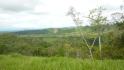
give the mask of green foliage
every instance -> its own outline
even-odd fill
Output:
[[[77,58],[81,58],[86,59],[84,58],[89,58],[88,50],[87,49],[82,41],[82,39],[79,33],[73,28],[60,28],[62,29],[57,29],[59,30],[57,34],[52,33],[52,31],[44,34],[39,33],[34,35],[31,35],[34,33],[28,35],[28,32],[23,32],[26,34],[21,33],[21,34],[10,33],[0,34],[0,54],[10,54],[15,53],[23,55],[34,56],[45,56],[49,57],[54,56],[63,56]],[[103,31],[102,40],[102,45],[103,53],[102,51],[103,59],[124,59],[124,33],[123,22],[118,22],[118,23],[110,25],[104,25],[102,26],[107,28]],[[87,26],[85,27],[81,27],[81,30],[86,38],[89,44],[91,45],[93,40],[97,35],[95,32],[96,30],[96,26]],[[95,44],[95,46],[92,50],[94,55],[93,56],[97,59],[99,59],[98,42],[98,38],[97,38]],[[50,31],[49,29],[46,31]],[[40,34],[40,36],[38,35]]]
[[[19,56],[15,57],[11,56],[6,56],[0,55],[0,70],[123,70],[124,68],[124,61],[122,60],[93,60],[95,61],[88,60],[84,59],[86,60],[76,59],[64,57],[48,57],[50,58],[46,57],[29,57],[23,56],[17,57]]]

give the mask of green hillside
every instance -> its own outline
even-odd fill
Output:
[[[48,57],[55,56],[66,56],[70,57],[77,58],[77,57],[85,59],[85,58],[89,58],[89,52],[84,41],[83,40],[82,35],[80,35],[80,33],[76,28],[72,27],[73,28],[69,27],[71,28],[54,28],[39,30],[31,30],[14,32],[8,33],[4,33],[0,35],[0,54],[8,54],[15,53],[30,56],[50,56]],[[104,25],[105,29],[103,30],[103,34],[101,38],[102,38],[102,55],[103,59],[124,59],[124,38],[123,23],[117,23],[120,24],[118,25],[115,24],[111,25]],[[94,40],[95,37],[96,39],[95,43],[94,41],[94,46],[92,50],[94,58],[97,59],[99,59],[99,40],[97,36],[97,30],[96,26],[84,26],[86,27],[81,27],[81,31],[84,35],[84,36],[90,46]],[[121,27],[120,25],[121,24]]]

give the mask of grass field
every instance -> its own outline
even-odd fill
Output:
[[[10,55],[0,55],[0,70],[124,70],[124,60],[95,60],[93,61],[86,59],[85,60],[81,59],[62,57],[32,57],[26,56]]]

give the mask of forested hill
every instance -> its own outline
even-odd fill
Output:
[[[68,28],[52,28],[40,30],[31,30],[14,32],[10,33],[0,34],[0,54],[5,54],[16,53],[24,55],[37,56],[64,56],[73,57],[77,57],[77,55],[81,58],[87,58],[89,57],[85,42],[83,41],[82,37],[86,37],[85,38],[90,46],[94,40],[96,40],[94,44],[93,51],[94,58],[98,59],[101,58],[97,55],[99,55],[99,48],[98,50],[99,44],[99,39],[97,31],[98,30],[97,27],[99,26],[87,26],[83,27],[80,27],[81,31],[78,31],[79,27],[77,28],[72,27]],[[124,22],[120,22],[113,25],[105,25],[101,27],[104,27],[102,31],[101,29],[102,35],[101,34],[102,51],[103,49],[102,54],[105,59],[124,59]],[[82,32],[83,35],[81,36],[79,32]],[[78,51],[79,55],[77,53]]]
[[[57,34],[70,33],[76,32],[78,30],[74,27],[67,27],[65,28],[50,28],[46,29],[32,30],[28,30],[13,32],[16,34],[22,35],[26,35],[39,34]],[[81,31],[88,32],[86,31],[91,31],[89,26],[86,26],[81,28],[83,30]]]
[[[71,27],[69,28],[50,28],[46,29],[32,30],[28,30],[13,32],[16,34],[26,35],[37,34],[49,34],[62,33],[62,32],[66,33],[75,31],[75,29]]]
[[[15,34],[22,35],[28,35],[41,34],[73,34],[78,32],[79,30],[75,27],[67,27],[63,28],[50,28],[46,29],[32,30],[27,30],[14,32]],[[93,32],[97,29],[95,27],[85,26],[84,26],[80,28],[82,32],[86,33]],[[107,26],[106,25],[106,27],[107,27]]]

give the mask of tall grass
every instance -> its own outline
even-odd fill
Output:
[[[64,57],[37,57],[17,56],[7,55],[9,56],[5,55],[0,55],[0,70],[124,70],[124,60],[93,60],[95,61],[89,60],[76,59]]]

